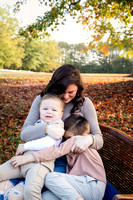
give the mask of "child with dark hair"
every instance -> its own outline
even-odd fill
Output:
[[[50,173],[46,176],[45,183],[46,187],[52,192],[48,194],[52,197],[48,199],[79,200],[83,199],[88,200],[102,200],[105,192],[106,181],[106,177],[104,167],[100,156],[96,150],[90,147],[83,152],[78,154],[71,153],[71,148],[73,144],[74,140],[74,136],[79,135],[86,135],[90,131],[90,127],[88,121],[84,117],[77,115],[72,115],[66,119],[64,123],[65,132],[64,136],[67,140],[58,147],[52,147],[46,151],[42,151],[42,157],[41,154],[35,153],[34,155],[37,161],[45,160],[49,160],[54,156],[60,156],[66,154],[67,160],[67,174],[55,172]],[[45,192],[43,197],[45,200]],[[54,154],[52,152],[54,148]]]

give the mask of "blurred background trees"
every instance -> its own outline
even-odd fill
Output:
[[[0,68],[10,68],[21,67],[22,63],[22,60],[20,59],[24,58],[25,54],[24,53],[24,40],[18,34],[19,27],[16,19],[10,16],[8,10],[1,8],[0,9],[0,14],[1,12],[0,21]]]
[[[81,44],[68,44],[64,42],[60,42],[60,47],[62,50],[63,54],[63,58],[62,62],[66,64],[67,63],[69,63],[76,66],[82,73],[133,73],[133,59],[127,59],[123,57],[120,57],[120,54],[118,50],[111,50],[110,48],[110,52],[109,56],[105,56],[104,53],[96,51],[97,50],[90,50],[84,53],[83,52],[82,50],[86,47],[85,46]]]
[[[131,0],[72,0],[66,0],[68,1],[60,0],[40,0],[40,3],[49,8],[47,12],[44,13],[44,16],[38,17],[36,21],[32,24],[28,26],[20,31],[23,36],[28,37],[38,37],[40,32],[45,31],[43,32],[47,33],[47,29],[51,26],[52,30],[57,29],[59,24],[65,24],[66,19],[67,15],[71,16],[76,19],[77,23],[82,23],[83,27],[91,33],[91,41],[89,41],[87,46],[89,50],[90,49],[94,48],[101,52],[102,52],[106,55],[109,55],[109,47],[116,48],[121,52],[122,56],[128,58],[133,57],[133,1]],[[22,5],[28,1],[24,0],[17,0],[14,10],[16,12],[20,10]],[[106,38],[106,43],[105,41]]]
[[[44,0],[39,2],[50,8],[47,12],[45,12],[43,17],[39,17],[33,24],[29,25],[25,28],[19,28],[19,23],[16,18],[13,18],[10,14],[8,9],[0,8],[1,15],[0,18],[0,69],[15,69],[28,70],[40,72],[52,72],[62,64],[66,64],[67,63],[75,65],[83,73],[133,73],[133,25],[132,21],[133,9],[133,2],[129,0],[127,1],[121,1],[117,0],[109,1],[108,0],[104,1],[100,0],[96,1],[92,0],[88,1],[74,1],[70,0],[66,1],[60,0],[61,1],[54,0],[46,1]],[[92,40],[87,44],[69,44],[63,41],[57,42],[54,40],[50,40],[47,31],[47,27],[52,27],[52,30],[56,29],[60,23],[65,24],[66,14],[76,18],[77,22],[82,22],[84,28],[92,32]],[[25,0],[18,1],[16,3],[14,10],[16,13],[21,7],[25,1]],[[104,40],[106,36],[106,43]]]

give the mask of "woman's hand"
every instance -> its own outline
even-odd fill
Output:
[[[75,139],[75,144],[72,146],[71,151],[71,152],[76,153],[81,153],[86,150],[89,146],[93,144],[93,135],[92,137],[89,133],[89,135],[83,136],[78,136],[80,135],[76,136],[75,137],[76,141]]]
[[[31,154],[27,154],[29,155],[16,156],[12,157],[10,161],[14,168],[18,168],[17,167],[22,165],[25,164],[29,163],[30,162],[34,162],[35,160],[34,156]]]
[[[60,140],[64,134],[64,128],[62,127],[58,124],[54,125],[56,124],[51,124],[53,125],[47,125],[47,130],[46,131],[50,137],[51,136],[53,139],[57,140]]]
[[[26,150],[24,148],[24,144],[19,144],[17,149],[16,152],[16,156],[23,154]]]

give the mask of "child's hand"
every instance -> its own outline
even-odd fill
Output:
[[[34,162],[35,160],[34,156],[31,154],[27,154],[29,155],[16,156],[12,157],[10,161],[14,168],[18,168],[16,167],[26,164],[30,162]]]
[[[15,156],[11,158],[11,161],[10,161],[14,168],[15,168],[21,165],[25,164],[25,156]]]
[[[92,138],[91,134],[87,134],[89,135],[81,136],[80,135],[74,136],[75,138],[76,139],[74,144],[71,149],[71,152],[76,153],[81,153],[87,149],[93,142],[93,138]]]
[[[20,155],[26,151],[24,148],[24,144],[19,144],[19,145],[16,151],[16,156]]]

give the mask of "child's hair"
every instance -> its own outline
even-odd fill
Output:
[[[43,100],[52,99],[59,101],[63,112],[65,104],[64,102],[60,97],[54,94],[48,93],[46,94],[41,98],[40,107]]]
[[[70,115],[68,118],[65,119],[64,123],[64,127],[65,131],[69,131],[75,134],[74,135],[74,136],[77,135],[81,135],[85,132],[88,131],[89,134],[90,130],[90,126],[88,122],[83,116],[75,114]]]

